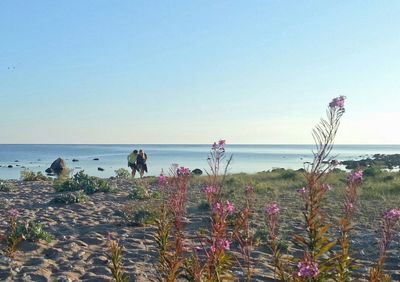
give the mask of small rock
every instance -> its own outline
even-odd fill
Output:
[[[65,276],[61,276],[59,277],[58,277],[56,281],[59,282],[72,282],[72,279],[68,278],[70,277]]]
[[[8,168],[13,168],[13,165],[8,165]]]
[[[95,158],[92,160],[97,161],[99,160],[99,158]]]
[[[3,263],[8,264],[12,262],[12,261],[9,257],[5,256],[0,256],[0,263]]]
[[[80,160],[76,159],[72,159],[72,162],[78,162]]]
[[[104,171],[104,168],[98,167],[98,171]]]

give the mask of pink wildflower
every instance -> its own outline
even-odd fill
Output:
[[[340,96],[335,98],[329,103],[329,107],[332,108],[340,108],[340,109],[344,108],[344,104],[346,97],[344,96]]]
[[[221,205],[218,201],[217,204],[216,202],[213,208],[213,211],[216,212],[222,212],[223,210]]]
[[[235,211],[235,207],[233,203],[231,203],[228,201],[226,201],[226,211],[230,214],[231,214]]]
[[[177,169],[177,175],[180,176],[185,176],[190,175],[190,171],[189,168],[181,167]]]
[[[387,211],[386,211],[383,216],[385,219],[394,220],[398,220],[400,217],[400,209],[391,209]]]
[[[318,264],[314,262],[305,260],[307,261],[302,261],[298,263],[297,268],[298,266],[298,270],[297,275],[300,277],[310,278],[314,278],[317,277],[318,273],[319,273]]]
[[[213,186],[208,186],[204,189],[204,193],[205,192],[207,196],[209,196],[216,193],[217,191],[217,187]]]
[[[349,182],[356,184],[358,184],[362,182],[363,176],[363,171],[356,171],[352,172],[349,176]]]
[[[218,143],[219,148],[220,147],[224,147],[226,142],[226,140],[219,140]]]
[[[168,183],[168,177],[164,176],[165,175],[160,175],[158,179],[158,185],[159,187],[163,187],[167,185]]]
[[[324,191],[328,191],[332,190],[332,187],[328,184],[324,184],[326,183],[322,184],[322,188]]]
[[[213,244],[210,248],[210,250],[213,254],[214,253],[216,252],[216,248]]]
[[[304,187],[297,189],[297,192],[301,194],[305,194],[306,192],[306,188]]]
[[[224,239],[220,239],[218,242],[218,246],[225,250],[229,250],[230,248],[230,242],[228,240]]]
[[[12,209],[8,211],[9,216],[14,218],[18,218],[20,215],[19,211],[16,209]]]
[[[271,203],[266,206],[265,211],[268,215],[275,215],[279,214],[280,210],[279,206],[275,203]]]

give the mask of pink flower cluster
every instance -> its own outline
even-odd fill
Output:
[[[317,277],[318,273],[319,273],[318,264],[312,261],[311,261],[305,260],[307,261],[302,261],[298,263],[297,268],[298,266],[298,270],[297,275],[300,277],[309,278],[313,278]]]
[[[16,218],[18,218],[20,215],[19,211],[16,209],[12,209],[8,211],[8,215],[11,217]]]
[[[217,187],[213,186],[206,186],[208,187],[204,188],[204,192],[205,192],[207,197],[209,197],[217,193],[217,189],[218,191]]]
[[[177,168],[177,175],[180,176],[186,176],[190,175],[190,172],[189,168],[182,167],[178,167],[180,168]]]
[[[355,171],[350,174],[348,179],[350,183],[358,184],[362,182],[363,176],[363,171]]]
[[[340,108],[340,109],[344,108],[344,104],[346,97],[344,96],[340,96],[335,98],[329,103],[329,107],[332,108]]]
[[[234,204],[228,201],[227,200],[225,205],[224,205],[218,202],[214,205],[213,210],[213,211],[222,215],[233,214],[235,210],[235,208]]]
[[[325,184],[321,184],[323,185],[321,186],[324,191],[328,191],[332,190],[332,186],[328,184],[324,183]]]
[[[167,185],[168,183],[168,177],[163,175],[160,175],[158,179],[158,185],[159,187],[163,187]]]
[[[271,203],[266,206],[265,211],[268,214],[266,215],[270,215],[270,216],[279,214],[280,211],[280,207],[275,203]]]
[[[386,219],[392,220],[396,220],[400,219],[400,209],[391,209],[387,211],[386,211],[383,216]]]
[[[225,140],[219,140],[218,142],[214,142],[212,146],[212,149],[215,150],[219,150],[224,151],[224,147],[226,142]]]
[[[217,241],[217,245],[221,248],[225,250],[229,250],[230,248],[230,242],[226,239],[221,239]]]
[[[307,188],[303,187],[296,190],[296,191],[301,194],[305,194],[306,193],[306,189]]]

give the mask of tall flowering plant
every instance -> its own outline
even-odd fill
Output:
[[[336,134],[340,124],[340,120],[345,111],[344,106],[345,96],[340,96],[332,100],[329,104],[327,111],[327,119],[321,119],[319,124],[313,129],[313,136],[317,150],[313,152],[314,158],[312,164],[307,170],[305,174],[307,185],[300,191],[304,200],[304,205],[303,214],[305,221],[305,228],[307,232],[307,236],[296,235],[295,239],[304,248],[304,259],[298,264],[299,274],[304,265],[310,266],[314,269],[312,277],[307,278],[316,281],[326,278],[326,274],[333,267],[329,251],[335,246],[336,242],[330,238],[327,234],[331,226],[327,221],[321,209],[326,193],[330,190],[330,186],[326,183],[330,172],[338,164],[331,155]]]
[[[185,261],[184,255],[185,251],[184,240],[184,228],[189,182],[191,173],[188,168],[173,165],[171,169],[171,176],[167,177],[163,175],[160,176],[158,185],[160,190],[162,202],[160,209],[160,217],[156,222],[157,229],[155,237],[155,240],[159,248],[159,254],[160,276],[162,281],[175,281],[182,274]]]
[[[196,247],[190,260],[187,265],[187,272],[191,281],[220,281],[231,280],[233,276],[231,271],[232,261],[231,257],[229,253],[231,243],[232,235],[228,233],[227,217],[235,212],[235,206],[231,202],[223,200],[222,185],[229,165],[232,157],[227,160],[223,175],[219,174],[222,168],[222,164],[225,159],[225,140],[219,140],[218,142],[214,142],[211,148],[210,154],[207,160],[209,165],[210,170],[208,173],[208,185],[204,188],[204,192],[211,210],[210,221],[210,227],[209,232],[199,234],[197,239],[201,246]],[[203,259],[198,255],[199,251],[204,253]]]
[[[352,221],[356,206],[358,195],[358,191],[362,182],[363,176],[363,171],[353,171],[348,177],[348,178],[343,207],[344,212],[342,217],[339,221],[340,233],[340,238],[337,240],[340,245],[340,250],[338,254],[338,258],[336,280],[339,281],[350,281],[351,277],[351,270],[355,265],[354,259],[351,258],[350,247],[350,232],[352,229]]]
[[[391,281],[391,277],[384,273],[384,265],[388,249],[393,239],[395,232],[395,228],[400,218],[400,209],[392,209],[385,212],[382,218],[382,235],[381,240],[379,244],[379,257],[374,267],[371,268],[369,272],[369,281],[372,282]]]
[[[243,260],[244,267],[241,267],[244,269],[246,278],[247,281],[251,281],[252,275],[253,274],[251,253],[253,246],[254,232],[252,232],[250,225],[250,220],[253,214],[253,208],[255,203],[254,188],[249,185],[245,187],[245,202],[243,207],[237,212],[236,216],[235,225],[233,231],[233,239],[238,243]]]
[[[17,233],[18,218],[19,220],[20,215],[19,211],[16,209],[12,209],[8,211],[8,229],[6,233],[6,237],[7,245],[6,253],[11,257],[17,249],[17,246],[19,242],[23,239],[21,235]]]

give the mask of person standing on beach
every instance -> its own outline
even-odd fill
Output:
[[[139,151],[139,155],[138,153],[137,158],[136,165],[137,163],[137,168],[140,174],[140,178],[142,178],[145,171],[147,174],[147,166],[146,162],[147,160],[147,156],[145,152],[141,149]]]
[[[138,152],[139,151],[135,150],[133,152],[129,154],[127,158],[128,158],[128,167],[130,167],[132,171],[131,173],[133,178],[135,177],[136,171],[140,171],[139,170],[137,166],[137,162]]]

